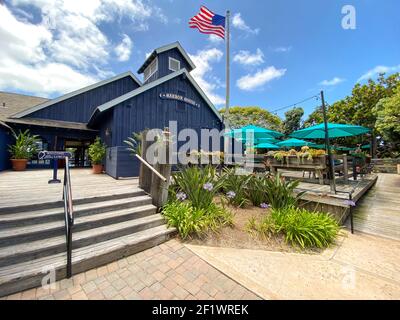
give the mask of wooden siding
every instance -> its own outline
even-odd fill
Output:
[[[113,113],[108,115],[110,121],[103,119],[98,123],[112,123],[112,147],[122,147],[112,151],[118,153],[127,150],[123,141],[134,132],[138,133],[145,129],[162,128],[169,126],[169,121],[177,121],[178,127],[178,131],[187,128],[195,129],[200,138],[200,130],[203,128],[222,130],[222,124],[216,115],[189,81],[182,76],[166,82],[139,95],[125,101],[117,105],[112,109]],[[107,163],[112,159],[106,159],[106,163],[109,167],[107,173],[121,177],[137,176],[139,167],[137,160],[130,158],[126,155],[114,155],[113,165]],[[199,108],[185,103],[185,111],[181,111],[177,110],[177,101],[161,99],[159,93],[178,93],[178,90],[182,92],[184,96],[193,100],[200,104]],[[100,131],[104,132],[106,126],[101,125]],[[183,144],[186,142],[180,142],[178,147]],[[118,168],[113,169],[114,166],[118,166]]]
[[[113,108],[114,112],[112,143],[113,146],[119,146],[123,145],[123,141],[134,132],[139,132],[145,129],[159,128],[161,129],[169,125],[169,121],[178,121],[178,130],[189,128],[196,130],[199,134],[202,128],[213,128],[222,129],[222,124],[214,112],[206,103],[201,96],[188,80],[183,77],[177,77],[128,100],[124,101]],[[184,96],[193,100],[200,104],[199,108],[186,104],[183,112],[177,110],[177,101],[171,100],[164,100],[159,97],[160,93],[177,93],[178,90],[183,92]]]
[[[105,166],[107,174],[116,179],[121,178],[138,176],[139,170],[140,165],[138,160],[134,157],[131,154],[126,148],[125,146],[115,147],[107,148],[106,159],[106,164]]]
[[[173,71],[169,70],[169,57],[173,58],[179,61],[180,61],[180,67],[181,69],[185,68],[186,70],[191,71],[192,69],[190,65],[186,62],[186,60],[179,51],[175,48],[161,53],[157,56],[158,58],[158,68],[157,72],[150,77],[145,83],[148,83],[154,81],[167,75],[171,73],[173,73]]]
[[[2,171],[10,168],[11,164],[9,159],[10,157],[8,151],[8,146],[11,142],[12,138],[11,137],[10,131],[6,128],[0,125],[0,171]]]
[[[37,118],[86,123],[87,123],[96,107],[135,89],[140,86],[130,77],[128,76],[123,78],[83,93],[60,102],[40,110],[28,115],[31,118]]]

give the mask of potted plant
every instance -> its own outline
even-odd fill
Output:
[[[28,129],[23,132],[20,130],[18,134],[13,131],[11,132],[16,142],[12,145],[9,145],[9,151],[11,155],[12,168],[16,171],[24,171],[26,168],[28,160],[37,152],[37,144],[39,140],[37,135],[31,135]]]
[[[106,145],[101,141],[100,137],[97,137],[94,143],[90,145],[89,150],[89,155],[92,165],[92,169],[94,174],[98,174],[102,173],[103,169],[103,160],[106,154]]]

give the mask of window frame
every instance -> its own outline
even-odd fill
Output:
[[[168,66],[169,70],[175,72],[180,70],[181,68],[181,61],[176,59],[172,57],[169,57],[168,64]],[[174,61],[178,63],[178,69],[176,70],[172,69],[171,66],[171,61]]]
[[[155,74],[158,70],[158,57],[156,57],[147,67],[144,71],[144,80],[145,82]],[[155,70],[146,77],[146,70],[150,69],[150,71],[152,66],[153,66],[154,63],[155,65]]]

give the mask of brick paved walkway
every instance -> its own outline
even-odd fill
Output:
[[[32,289],[2,298],[11,300],[18,299],[71,299],[75,300],[88,299],[219,299],[259,299],[259,297],[208,264],[181,244],[178,240],[173,239],[163,244],[96,269],[91,270],[57,282],[55,290],[45,290],[41,288]]]

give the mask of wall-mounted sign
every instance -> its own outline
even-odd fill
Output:
[[[200,104],[193,100],[184,96],[172,93],[160,93],[160,98],[163,99],[173,100],[180,101],[184,102],[198,108],[200,108]]]

